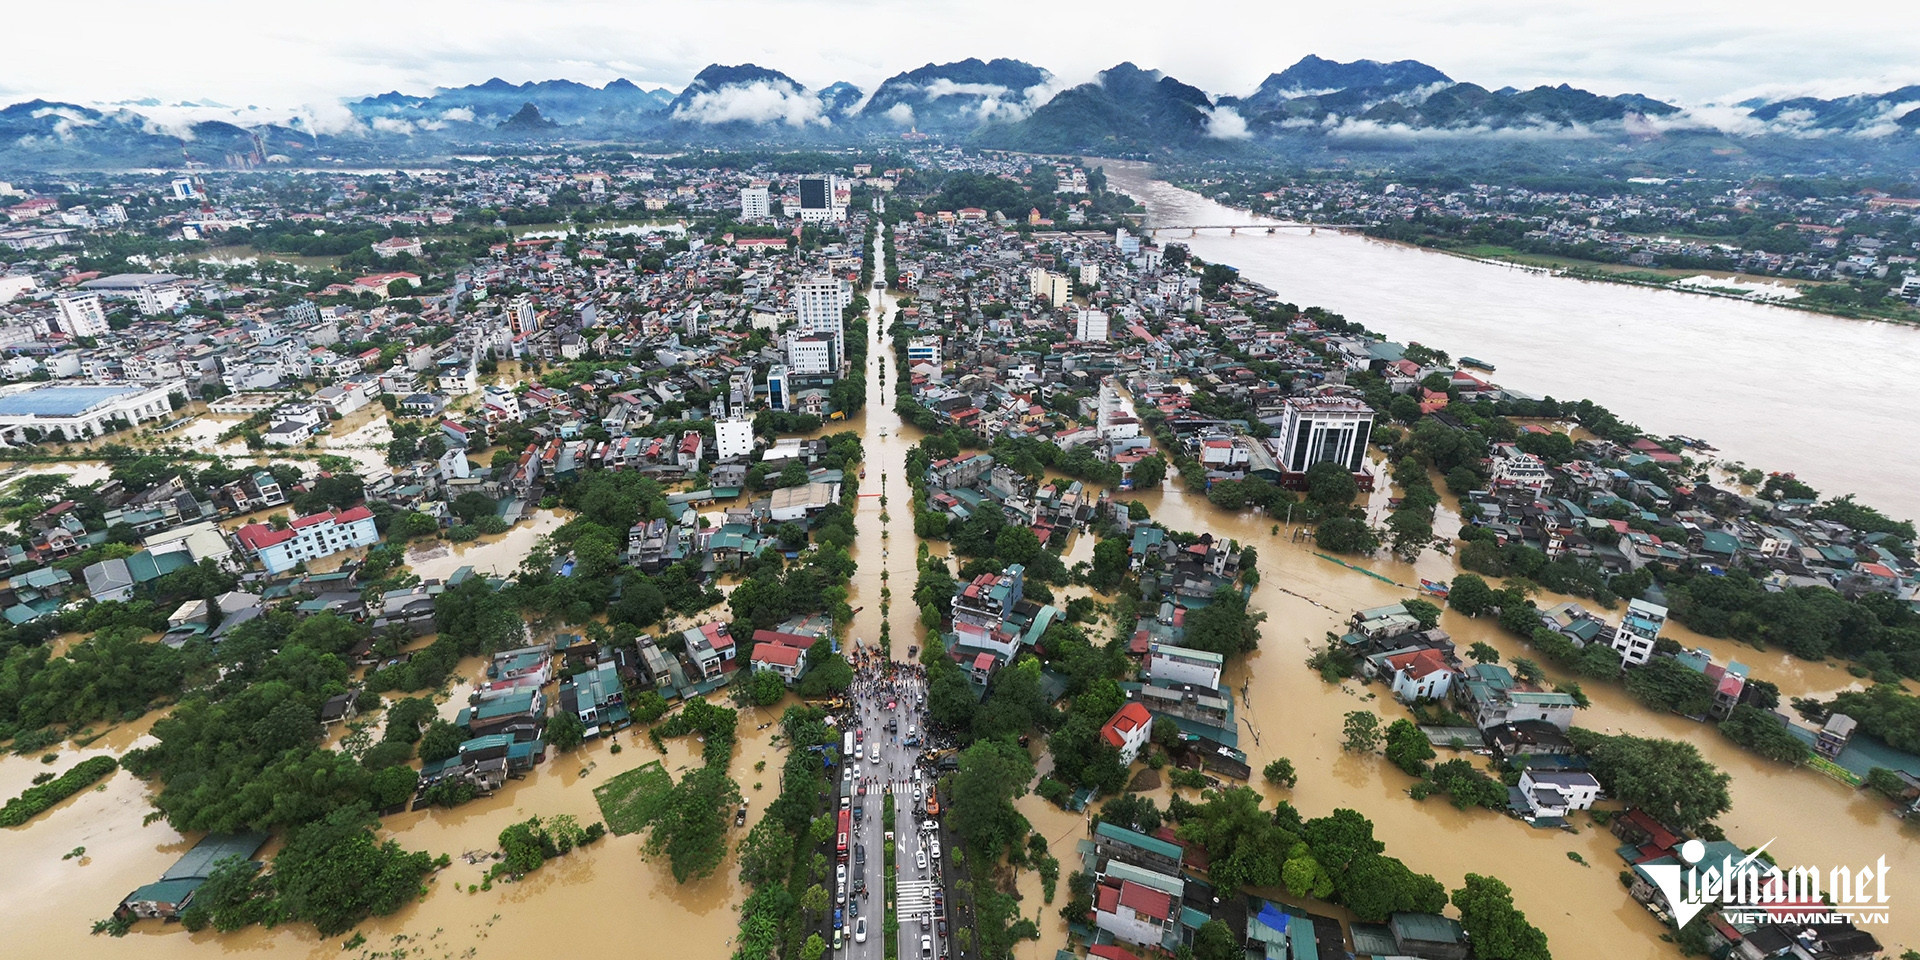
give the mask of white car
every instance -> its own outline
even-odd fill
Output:
[[[921,938],[921,957],[926,958],[933,956],[932,940],[931,937],[924,934]]]
[[[923,799],[922,792],[920,785],[916,782],[913,786],[911,792],[912,798],[916,803],[921,801]]]
[[[865,917],[860,917],[856,922],[854,937],[855,943],[864,943],[867,938],[867,926]]]
[[[870,761],[877,765],[880,761],[880,751],[877,744],[871,747],[869,757]]]
[[[941,858],[941,847],[937,836],[931,840],[930,847],[931,856],[935,861]]]
[[[916,851],[916,860],[917,868],[922,871],[926,870],[928,866],[928,855],[926,849],[923,848]]]

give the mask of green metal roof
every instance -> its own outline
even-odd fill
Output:
[[[1103,822],[1096,826],[1096,835],[1127,844],[1157,855],[1178,861],[1182,858],[1182,849],[1177,845],[1133,830]]]
[[[1389,926],[1399,940],[1415,940],[1436,943],[1456,943],[1464,941],[1465,937],[1462,926],[1456,921],[1436,914],[1401,912],[1392,914],[1389,919]]]

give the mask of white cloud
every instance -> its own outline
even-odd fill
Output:
[[[1400,122],[1384,123],[1369,119],[1330,115],[1320,125],[1329,137],[1351,139],[1450,140],[1469,138],[1519,140],[1561,140],[1586,139],[1601,135],[1600,131],[1582,124],[1562,125],[1542,121],[1520,126],[1494,127],[1483,125],[1417,128]]]
[[[385,117],[376,117],[371,119],[370,126],[375,132],[408,135],[412,134],[415,129],[414,124],[410,121],[405,119]]]
[[[922,88],[928,98],[933,99],[948,96],[978,96],[988,98],[997,98],[1004,97],[1011,93],[1010,89],[1002,85],[977,83],[961,83],[942,77]]]
[[[752,123],[782,122],[790,126],[801,127],[811,123],[830,125],[831,121],[823,115],[823,108],[818,99],[790,84],[762,80],[742,85],[729,85],[716,90],[699,92],[673,114],[676,119],[711,125],[741,121]]]
[[[1206,114],[1204,132],[1207,137],[1220,140],[1241,140],[1251,138],[1251,133],[1245,120],[1232,106],[1222,106],[1202,111]]]
[[[908,103],[897,103],[884,112],[887,118],[897,124],[904,126],[912,125],[915,120],[913,108]]]
[[[455,107],[445,110],[441,115],[441,119],[446,121],[463,122],[472,122],[476,119],[473,109],[462,107]]]
[[[76,110],[63,107],[48,107],[33,111],[31,116],[36,119],[43,119],[50,116],[56,117],[53,132],[60,140],[71,140],[73,129],[96,125],[96,121]]]

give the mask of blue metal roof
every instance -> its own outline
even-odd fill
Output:
[[[141,393],[142,389],[119,386],[81,387],[77,386],[54,386],[25,391],[0,398],[0,415],[23,415],[57,417],[77,415],[116,397]]]

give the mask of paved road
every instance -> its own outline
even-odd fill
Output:
[[[900,913],[899,956],[902,960],[921,957],[920,938],[923,933],[938,940],[933,900],[938,878],[938,862],[932,859],[921,831],[912,789],[917,785],[924,791],[930,782],[924,772],[917,781],[912,773],[922,751],[905,743],[912,733],[924,735],[924,682],[901,674],[890,681],[879,675],[880,667],[864,669],[853,693],[861,759],[851,802],[864,811],[853,833],[854,853],[850,873],[850,888],[863,879],[868,892],[859,898],[858,913],[847,917],[848,931],[855,931],[861,917],[867,920],[867,940],[863,943],[850,939],[841,955],[856,960],[881,960],[884,954],[883,896],[884,886],[883,860],[885,833],[889,828],[895,832],[898,898],[895,907]],[[883,824],[884,794],[890,790],[895,794],[896,817],[893,825]],[[918,866],[923,849],[928,852],[927,867]],[[865,847],[865,864],[859,863],[859,847]],[[942,944],[934,943],[935,955],[944,954]],[[886,730],[890,720],[896,731]]]

